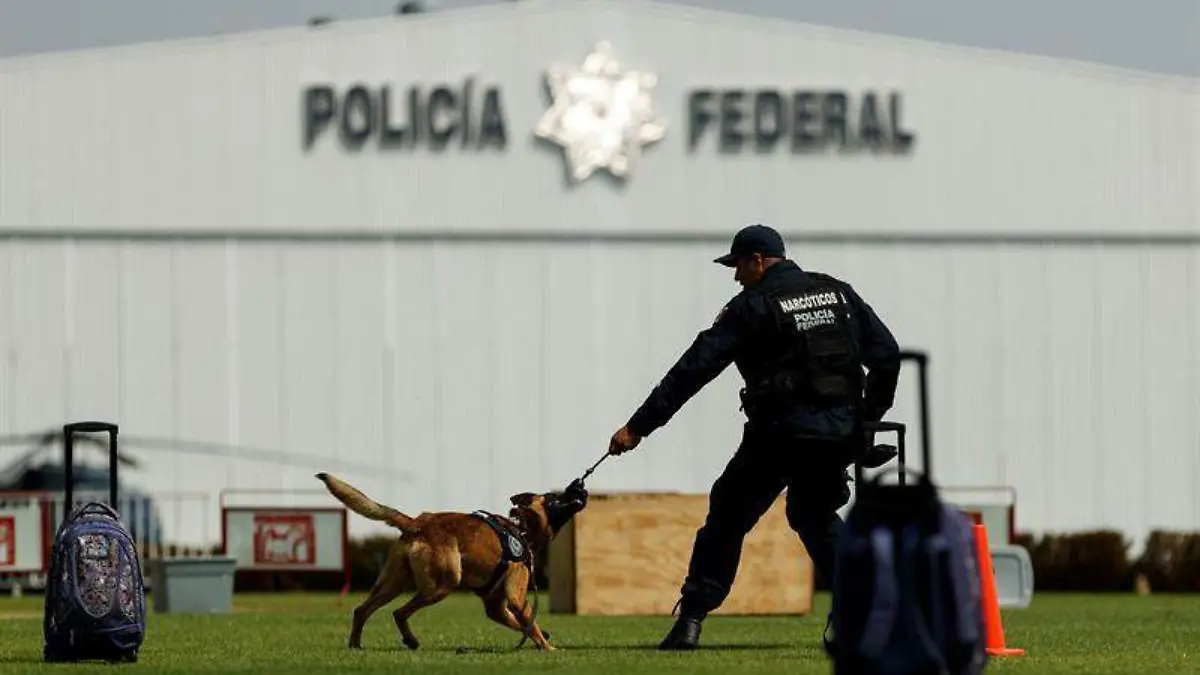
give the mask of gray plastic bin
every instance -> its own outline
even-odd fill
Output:
[[[1024,547],[1013,545],[1006,546],[991,546],[991,552],[999,607],[1006,609],[1023,609],[1030,606],[1034,590],[1034,571],[1030,555]]]
[[[232,557],[162,558],[152,562],[153,608],[156,613],[217,614],[231,612],[236,559]]]

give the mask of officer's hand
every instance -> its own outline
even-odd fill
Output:
[[[880,468],[898,456],[898,450],[895,446],[883,444],[879,444],[871,447],[865,452],[860,460],[860,462],[864,468],[871,469]]]
[[[619,455],[635,448],[640,443],[641,438],[629,430],[627,426],[623,426],[616,431],[610,440],[608,454],[615,455]]]

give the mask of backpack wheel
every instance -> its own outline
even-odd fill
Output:
[[[138,654],[136,650],[134,651],[124,653],[109,661],[111,663],[136,663],[138,660]]]

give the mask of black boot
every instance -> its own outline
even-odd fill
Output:
[[[693,617],[679,616],[669,633],[659,645],[658,650],[693,650],[699,648],[699,639],[701,631],[701,620]]]
[[[823,645],[827,653],[831,656],[835,656],[837,648],[836,637],[836,633],[832,636],[830,635],[833,625],[833,616],[831,611],[827,617],[827,622],[823,634]]]
[[[699,648],[699,639],[701,631],[701,622],[707,614],[696,610],[693,603],[689,603],[687,598],[681,598],[676,604],[672,614],[679,610],[683,609],[669,633],[659,645],[658,650],[693,650]]]

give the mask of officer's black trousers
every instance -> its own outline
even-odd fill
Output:
[[[706,521],[697,533],[686,579],[682,589],[681,615],[700,618],[718,607],[728,595],[739,565],[744,538],[786,487],[786,514],[789,525],[800,537],[819,575],[828,583],[832,581],[834,562],[834,542],[842,523],[836,511],[848,502],[850,494],[848,470],[850,451],[848,442],[797,437],[777,431],[764,431],[746,427],[740,446],[712,487]]]

